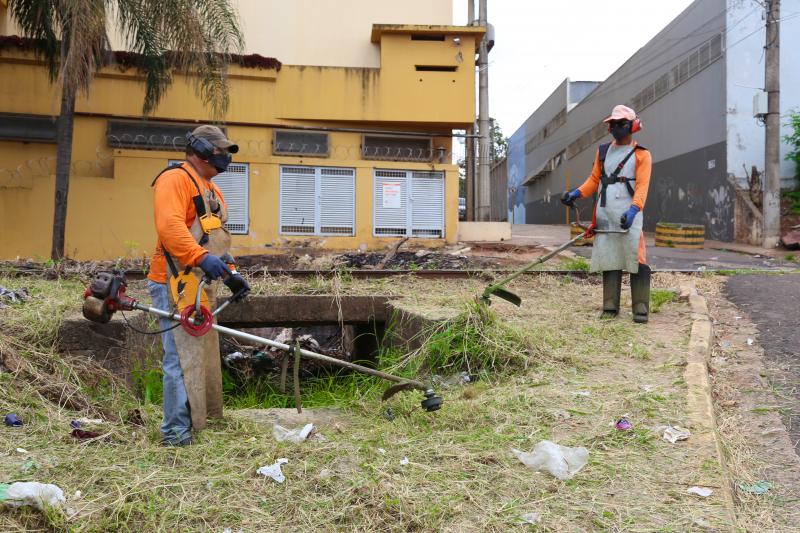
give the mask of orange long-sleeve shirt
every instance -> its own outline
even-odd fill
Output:
[[[154,218],[158,241],[151,263],[148,279],[160,283],[167,283],[167,263],[162,249],[167,249],[172,257],[184,265],[196,266],[207,252],[194,238],[189,229],[195,221],[197,214],[192,198],[197,195],[197,189],[185,171],[176,168],[165,172],[157,179],[154,188]],[[211,189],[224,206],[224,199],[218,187],[209,180],[200,177],[190,164],[184,162],[181,166],[190,173],[203,193]]]
[[[636,164],[636,169],[634,193],[632,204],[637,206],[643,212],[647,197],[652,169],[652,158],[649,150],[638,150],[634,153]],[[598,149],[594,162],[593,168],[591,174],[582,185],[578,188],[581,193],[582,198],[588,197],[595,193],[600,185],[600,179],[602,172]],[[634,142],[631,146],[632,149],[637,143]]]

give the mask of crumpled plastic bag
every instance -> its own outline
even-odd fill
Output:
[[[675,426],[669,426],[664,429],[663,439],[669,442],[674,444],[682,440],[687,440],[691,436],[691,432],[687,429],[681,427]]]
[[[273,425],[273,437],[279,442],[291,442],[297,444],[306,440],[307,440],[314,428],[313,423],[307,423],[304,427],[291,430],[277,424]]]
[[[288,463],[288,459],[284,458],[279,458],[276,462],[271,465],[263,466],[256,470],[257,474],[272,478],[275,481],[279,483],[283,483],[286,479],[281,469],[281,465]]]
[[[527,466],[537,471],[549,473],[561,480],[570,479],[588,463],[588,449],[581,447],[570,448],[562,446],[547,440],[543,440],[536,445],[531,453],[513,449],[513,453]]]
[[[13,507],[32,506],[44,511],[46,507],[51,507],[60,506],[66,501],[62,489],[53,484],[44,484],[37,482],[17,482],[10,484],[0,484],[0,503]]]
[[[712,488],[693,486],[687,489],[687,493],[699,496],[705,498],[710,496],[713,492]]]

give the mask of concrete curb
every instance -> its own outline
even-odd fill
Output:
[[[681,295],[687,297],[691,311],[691,330],[688,349],[687,364],[684,374],[688,389],[687,396],[688,413],[695,430],[693,437],[700,442],[714,447],[726,481],[722,486],[723,497],[731,522],[731,531],[737,531],[734,497],[724,456],[723,447],[717,428],[712,396],[712,390],[708,370],[713,343],[713,326],[709,313],[706,299],[698,293],[694,282],[682,282],[681,287]]]

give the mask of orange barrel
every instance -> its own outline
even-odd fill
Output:
[[[581,228],[574,223],[570,224],[570,231],[571,239],[579,235],[585,231],[585,230]],[[582,246],[591,245],[593,242],[594,236],[587,239],[582,239],[573,244],[575,246]]]
[[[661,247],[666,247],[692,249],[700,249],[704,248],[705,230],[704,225],[695,224],[675,223],[659,222],[656,226],[655,245]]]

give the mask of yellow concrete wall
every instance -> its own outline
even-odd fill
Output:
[[[271,132],[268,128],[230,126],[230,137],[248,140],[234,161],[250,164],[250,226],[248,235],[233,235],[234,253],[241,255],[272,253],[297,245],[330,249],[382,248],[394,240],[373,237],[372,219],[373,173],[375,168],[445,171],[446,175],[446,239],[424,240],[429,246],[455,241],[457,230],[458,168],[451,164],[428,164],[362,160],[358,151],[362,135],[354,133],[331,133],[332,158],[305,158],[272,156],[270,142]],[[76,121],[75,138],[76,151],[70,185],[66,235],[66,252],[69,257],[84,260],[106,258],[151,256],[156,241],[152,218],[152,179],[172,159],[181,159],[183,154],[179,152],[110,149],[104,146],[105,119],[80,116]],[[0,257],[7,259],[22,257],[41,259],[49,257],[52,227],[55,145],[0,141],[0,170],[0,194]],[[356,235],[339,237],[285,236],[279,234],[279,167],[283,164],[356,168]],[[451,139],[443,137],[434,139],[435,146],[451,147]],[[26,157],[24,167],[17,164],[21,157]],[[91,159],[95,150],[100,154],[100,158]]]
[[[250,164],[250,234],[233,238],[235,254],[269,253],[291,245],[304,244],[332,249],[380,248],[394,240],[373,237],[372,216],[373,173],[375,168],[446,171],[446,240],[423,240],[434,245],[455,241],[457,233],[458,174],[456,165],[373,161],[360,158],[361,133],[334,132],[330,134],[331,154],[326,159],[272,156],[272,128],[273,124],[437,132],[446,136],[433,138],[433,146],[452,150],[449,132],[474,121],[474,37],[465,35],[459,47],[449,36],[446,42],[412,42],[407,35],[383,35],[382,69],[284,67],[281,71],[233,68],[230,74],[231,106],[226,119],[229,135],[240,143],[242,150],[234,160]],[[180,159],[182,154],[159,151],[119,150],[108,146],[106,131],[108,118],[141,118],[143,88],[135,72],[106,67],[93,82],[90,96],[78,99],[66,234],[66,253],[77,260],[151,255],[155,242],[150,181],[171,159]],[[0,141],[0,258],[49,256],[52,227],[55,145]],[[356,171],[356,235],[351,237],[284,237],[278,233],[279,168],[281,164],[355,167]],[[45,71],[29,54],[6,51],[0,52],[0,112],[55,116],[59,106],[58,94],[48,81]],[[204,122],[209,114],[198,98],[191,80],[176,74],[175,83],[153,114],[153,119]],[[415,72],[415,64],[458,66],[457,72]]]
[[[475,99],[474,86],[474,58],[475,36],[461,36],[457,45],[453,36],[448,36],[445,42],[411,41],[410,35],[385,35],[382,39],[381,69],[362,69],[298,66],[284,66],[279,75],[277,87],[278,117],[289,120],[376,121],[406,122],[427,124],[440,123],[465,128],[474,120]],[[458,69],[454,72],[417,72],[416,65],[452,66]]]
[[[362,67],[379,67],[379,47],[368,40],[373,23],[386,23],[431,25],[451,25],[453,17],[452,0],[236,0],[241,18],[248,52],[279,58],[284,64],[302,65]]]
[[[380,47],[369,40],[372,23],[434,25],[451,25],[453,18],[452,0],[232,0],[239,14],[240,24],[245,41],[245,53],[257,53],[264,56],[279,58],[284,64],[301,65],[363,67],[380,67]],[[9,18],[4,0],[0,0],[0,35],[17,35],[21,32]],[[113,50],[125,50],[125,43],[118,31],[112,29],[109,36]]]

